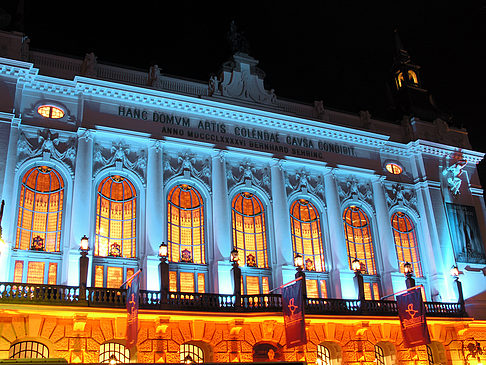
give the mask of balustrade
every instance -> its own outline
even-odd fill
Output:
[[[242,312],[282,312],[282,299],[280,294],[268,294],[242,295],[240,305],[235,305],[235,296],[226,294],[170,292],[164,302],[159,291],[140,290],[139,297],[139,308],[146,310],[159,310],[163,309],[178,310]],[[86,288],[86,300],[79,300],[79,287],[61,285],[31,284],[5,282],[0,284],[0,303],[17,303],[51,305],[72,305],[96,307],[124,308],[126,305],[127,289],[97,288]],[[322,298],[307,298],[305,302],[306,313],[314,315],[355,315],[398,316],[397,301],[387,300],[369,300]],[[459,303],[425,302],[427,316],[438,317],[462,317],[467,316],[463,306]]]

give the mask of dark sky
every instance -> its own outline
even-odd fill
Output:
[[[97,1],[60,2],[24,0],[24,32],[31,40],[31,47],[83,58],[85,53],[93,51],[101,63],[112,63],[147,70],[151,64],[158,64],[163,73],[206,81],[232,54],[226,38],[231,20],[235,20],[239,30],[244,32],[250,47],[250,54],[260,61],[259,66],[266,74],[266,87],[275,89],[277,96],[311,103],[322,98],[325,106],[353,112],[368,110],[375,116],[380,116],[387,107],[386,83],[390,81],[389,71],[393,61],[393,31],[397,28],[403,43],[415,64],[420,65],[423,85],[429,90],[440,108],[453,114],[455,119],[468,129],[473,149],[486,153],[486,143],[482,126],[486,124],[484,111],[486,76],[486,1],[355,1],[249,1],[218,2],[204,1]]]

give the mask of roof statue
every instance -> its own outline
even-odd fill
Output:
[[[235,21],[233,20],[230,25],[230,29],[227,35],[227,37],[230,43],[232,49],[232,53],[244,53],[248,54],[249,52],[249,45],[247,40],[243,33],[237,30],[237,27]]]

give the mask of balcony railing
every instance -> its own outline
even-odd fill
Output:
[[[166,297],[162,297],[159,291],[140,290],[139,299],[139,308],[143,310],[174,310],[230,312],[282,312],[281,294],[241,295],[241,303],[235,303],[235,295],[202,293],[190,293],[170,292]],[[91,288],[86,289],[85,299],[80,298],[79,287],[60,285],[28,284],[2,282],[0,286],[0,303],[17,303],[41,305],[61,305],[99,307],[124,308],[126,305],[127,289]],[[352,315],[397,316],[398,312],[396,300],[372,300],[307,298],[305,310],[307,314],[320,315]],[[459,303],[425,302],[427,317],[467,317],[464,306]]]

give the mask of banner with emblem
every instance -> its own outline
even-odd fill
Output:
[[[409,348],[421,345],[425,345],[431,342],[426,320],[425,311],[425,306],[422,299],[421,287],[417,286],[408,290],[404,293],[396,297],[401,329],[405,347]]]
[[[127,290],[126,307],[127,305],[127,329],[126,333],[127,343],[127,347],[131,348],[135,346],[137,342],[138,328],[138,318],[139,300],[140,274],[141,270],[138,270],[135,274],[130,277],[126,282]]]
[[[286,336],[286,344],[288,348],[306,344],[307,342],[305,327],[304,300],[302,290],[303,280],[298,279],[293,284],[282,287],[282,302],[284,321]]]

